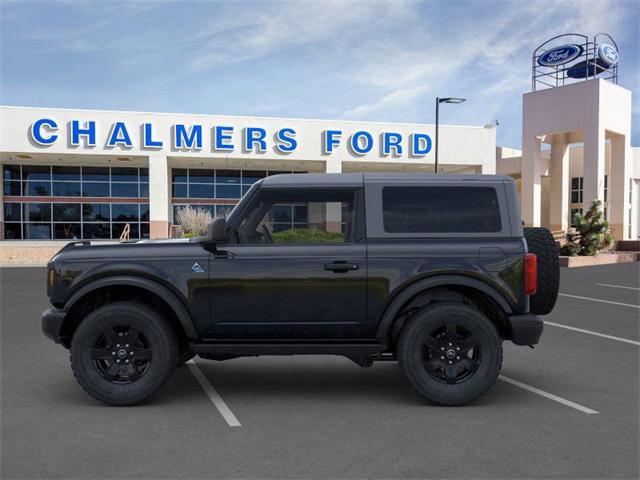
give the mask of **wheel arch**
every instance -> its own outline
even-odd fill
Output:
[[[485,282],[474,278],[461,275],[438,275],[417,281],[407,286],[393,297],[385,309],[378,326],[376,337],[381,341],[387,343],[394,339],[414,308],[418,308],[433,301],[468,300],[487,315],[506,339],[510,334],[503,316],[512,313],[512,308],[504,296],[495,288]]]
[[[71,295],[64,307],[68,312],[62,327],[63,337],[69,340],[85,314],[99,306],[116,301],[135,299],[154,306],[167,316],[177,329],[178,333],[189,339],[197,339],[197,333],[190,313],[184,304],[176,294],[168,288],[153,280],[132,275],[116,275],[99,278],[86,284]]]

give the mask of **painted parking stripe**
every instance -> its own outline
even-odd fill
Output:
[[[640,309],[640,305],[629,304],[607,300],[587,297],[580,296],[561,293],[557,295],[565,297],[578,299],[595,302],[611,304],[639,309]]]
[[[208,380],[197,365],[192,359],[187,362],[186,363],[191,372],[203,389],[211,401],[230,427],[241,427],[240,423],[221,397]]]
[[[526,384],[502,375],[499,375],[499,379],[505,382],[541,396],[587,414],[599,414],[599,412],[584,406],[547,392]]]
[[[613,288],[627,289],[632,290],[640,291],[640,288],[636,287],[625,286],[619,285],[609,284],[599,283],[595,285],[597,286],[601,286]]]
[[[604,334],[592,331],[565,325],[547,321],[545,319],[544,324],[548,325],[588,334],[604,338],[621,342],[628,343],[633,345],[640,346],[640,342],[620,337]]]

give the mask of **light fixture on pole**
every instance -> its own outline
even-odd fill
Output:
[[[450,103],[457,104],[462,103],[467,100],[465,98],[451,97],[436,97],[436,114],[435,137],[435,173],[438,174],[438,149],[439,143],[438,139],[439,133],[439,107],[440,103]]]

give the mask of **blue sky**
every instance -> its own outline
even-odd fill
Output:
[[[480,125],[499,119],[498,145],[521,146],[521,94],[530,90],[531,51],[539,44],[558,33],[575,32],[591,35],[603,31],[612,34],[620,48],[620,84],[634,91],[634,145],[640,145],[640,57],[639,32],[640,4],[637,0],[490,1],[303,1],[293,2],[259,1],[106,2],[73,0],[55,2],[0,0],[1,69],[0,104],[8,105],[359,120],[433,123],[435,95],[468,97],[467,103],[442,107],[442,123]]]

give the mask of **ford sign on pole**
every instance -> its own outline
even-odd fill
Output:
[[[566,44],[548,50],[538,57],[538,62],[540,66],[553,67],[568,63],[581,55],[583,51],[583,47],[575,44]]]
[[[613,46],[609,44],[601,44],[598,49],[598,55],[599,59],[603,62],[609,67],[616,64],[618,61],[618,53],[617,49]]]

